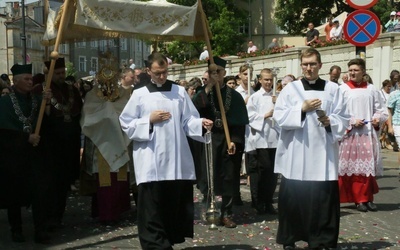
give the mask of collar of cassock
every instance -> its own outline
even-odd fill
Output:
[[[158,92],[167,91],[171,91],[172,86],[172,82],[167,80],[164,84],[157,84],[152,80],[151,79],[151,84],[147,84],[146,87],[148,88],[149,92]]]
[[[366,82],[357,83],[351,80],[350,79],[347,83],[347,84],[351,89],[358,88],[367,88],[368,83]]]
[[[305,91],[310,90],[323,91],[325,87],[325,80],[324,80],[320,78],[311,81],[304,78],[302,78],[301,81],[303,85]]]

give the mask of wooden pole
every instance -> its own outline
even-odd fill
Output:
[[[228,148],[229,150],[231,141],[225,112],[220,89],[220,83],[217,81],[215,88],[217,95],[218,102],[221,114],[221,117],[225,134],[226,139]],[[202,6],[201,0],[198,0],[198,8],[200,12],[204,35],[205,35],[206,44],[209,52],[209,55],[210,65],[215,63],[214,62],[213,55],[210,40],[208,30],[209,32],[208,26],[206,21],[206,17]]]
[[[58,31],[55,43],[54,48],[50,55],[51,62],[50,66],[46,80],[46,84],[45,89],[50,89],[52,77],[54,73],[54,69],[56,60],[59,58],[58,48],[62,38],[63,31],[66,25],[66,13],[68,9],[70,0],[65,0],[63,6],[62,14]],[[46,106],[46,100],[42,99],[38,118],[35,130],[35,134],[38,135],[40,131],[42,121]]]

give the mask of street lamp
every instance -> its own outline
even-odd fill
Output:
[[[25,0],[21,0],[22,12],[22,31],[21,35],[22,45],[22,53],[23,65],[26,65],[27,61],[26,56],[26,40],[25,23]]]

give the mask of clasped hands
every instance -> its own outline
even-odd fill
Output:
[[[321,108],[322,102],[320,99],[308,99],[304,101],[302,105],[302,111],[304,112],[308,112],[317,110]],[[321,125],[325,127],[330,125],[330,120],[328,116],[324,115],[320,116],[319,115],[318,121],[319,121]]]
[[[167,111],[159,110],[155,110],[157,111],[153,111],[150,115],[150,123],[153,124],[154,124],[166,121],[170,119],[171,117],[171,113]],[[210,130],[211,130],[213,125],[213,121],[203,118],[202,121],[202,125],[205,129]]]

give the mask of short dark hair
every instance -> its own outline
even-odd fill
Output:
[[[162,54],[158,52],[154,52],[148,56],[147,65],[145,65],[149,68],[151,68],[152,64],[155,62],[156,62],[161,66],[168,65],[168,61],[166,57]]]
[[[128,67],[129,68],[123,68],[121,71],[120,75],[120,79],[124,78],[127,74],[127,73],[131,72],[134,73],[134,70]]]
[[[319,51],[314,48],[308,48],[304,50],[301,53],[301,54],[300,58],[302,62],[302,58],[305,57],[310,57],[314,55],[316,55],[318,63],[321,63],[321,56],[319,52]]]
[[[341,67],[337,65],[333,65],[330,69],[329,73],[332,73],[334,69],[335,71],[335,69],[341,72]]]
[[[396,74],[400,74],[400,72],[399,71],[394,69],[395,70],[392,70],[390,74],[390,78],[391,78]]]
[[[361,58],[356,58],[351,60],[348,63],[348,67],[350,67],[352,65],[356,65],[360,66],[364,71],[366,68],[365,60]]]
[[[223,81],[225,85],[228,81],[233,80],[234,80],[235,84],[237,84],[236,77],[231,75],[229,76],[224,77],[224,80]]]
[[[387,79],[382,82],[382,87],[386,87],[388,85],[392,86],[391,85],[391,83],[389,79]]]

